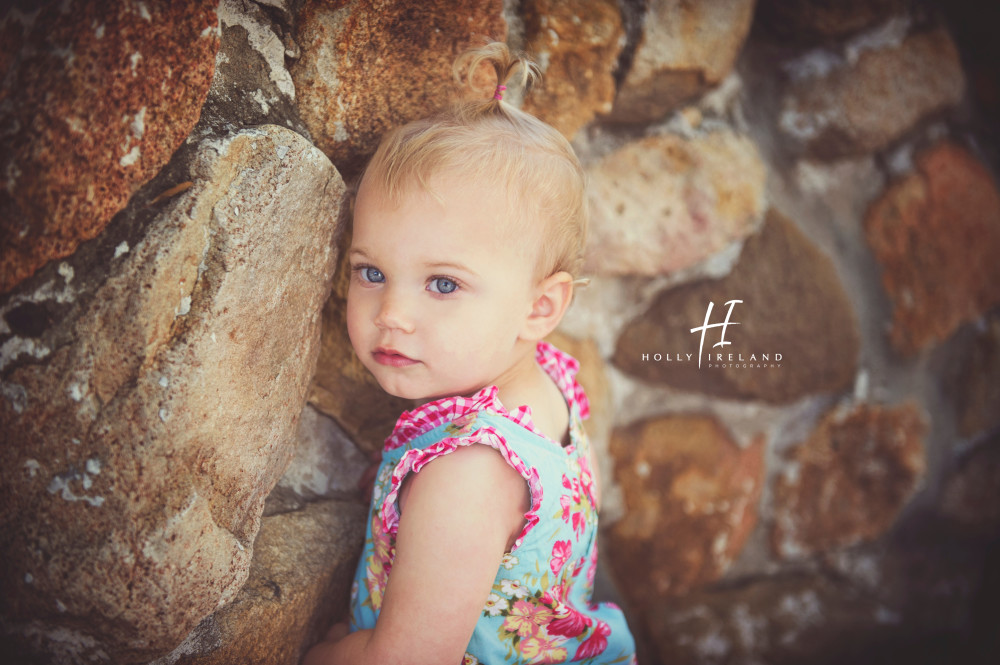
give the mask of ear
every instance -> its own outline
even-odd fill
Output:
[[[535,290],[535,295],[530,312],[523,326],[521,338],[530,341],[538,341],[542,339],[555,329],[561,320],[572,299],[573,289],[573,278],[568,272],[560,271],[540,281]]]

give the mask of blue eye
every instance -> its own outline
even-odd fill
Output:
[[[385,277],[383,273],[376,268],[368,266],[362,266],[357,269],[362,279],[367,282],[376,283],[380,283],[385,281]]]
[[[429,288],[431,291],[442,294],[448,294],[452,293],[458,289],[458,283],[448,278],[440,277],[438,278],[433,278],[430,283]]]

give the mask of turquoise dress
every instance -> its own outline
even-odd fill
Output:
[[[462,662],[485,665],[577,662],[594,664],[635,663],[635,645],[621,610],[612,603],[591,603],[597,560],[597,520],[588,452],[589,445],[581,422],[589,413],[587,398],[576,381],[577,361],[544,341],[537,346],[536,359],[561,389],[570,411],[570,444],[564,447],[543,435],[533,425],[526,406],[509,413],[498,400],[496,386],[486,387],[472,396],[440,399],[403,414],[386,443],[374,488],[365,544],[351,591],[351,630],[374,628],[394,556],[394,541],[399,519],[398,494],[403,479],[434,459],[467,445],[478,444],[493,446],[526,481],[532,501],[523,530],[503,558]]]

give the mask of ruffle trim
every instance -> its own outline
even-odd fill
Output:
[[[421,449],[413,449],[404,453],[392,472],[390,489],[384,500],[380,511],[383,527],[386,533],[395,535],[398,528],[400,514],[397,505],[398,497],[403,479],[410,472],[417,473],[428,463],[461,447],[479,443],[490,446],[499,452],[508,464],[516,470],[528,483],[531,501],[529,511],[523,515],[526,523],[512,546],[511,553],[519,548],[529,532],[539,521],[538,512],[541,506],[543,491],[537,470],[527,465],[509,446],[504,438],[492,426],[484,426],[472,433],[464,436],[447,438]]]
[[[483,411],[504,417],[547,439],[534,425],[529,407],[523,405],[511,412],[499,401],[497,386],[487,386],[468,397],[448,397],[432,401],[410,411],[406,411],[399,417],[392,433],[385,441],[385,450],[391,450],[402,446],[411,440],[444,424],[451,422],[468,413]],[[583,389],[575,379],[580,366],[576,359],[547,342],[539,342],[536,348],[536,361],[554,381],[571,407],[574,403],[582,420],[589,417],[589,403]]]

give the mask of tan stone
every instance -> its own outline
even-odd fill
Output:
[[[122,209],[135,190],[160,170],[196,123],[212,79],[219,42],[215,4],[210,0],[180,3],[150,0],[140,5],[121,2],[101,3],[74,0],[58,3],[41,3],[33,16],[11,9],[0,22],[0,63],[4,63],[0,115],[0,167],[5,183],[0,189],[0,293],[7,292],[47,262],[73,254],[80,243],[98,235],[116,213]]]
[[[70,662],[86,662],[92,656],[120,663],[145,662],[175,647],[201,619],[234,598],[246,578],[264,501],[292,457],[296,430],[318,353],[320,309],[328,294],[336,257],[334,241],[345,186],[327,158],[296,132],[267,125],[200,146],[189,173],[193,186],[160,208],[110,230],[55,269],[42,271],[52,279],[32,293],[16,294],[2,304],[4,319],[27,306],[59,314],[36,329],[8,334],[4,347],[0,423],[6,442],[0,449],[0,511],[5,621],[10,632],[25,643],[39,642],[43,660],[56,660],[65,635],[86,648]]]
[[[965,80],[957,48],[946,30],[936,29],[928,32],[909,35],[900,45],[862,51],[855,63],[837,68],[819,77],[807,77],[792,83],[785,96],[778,122],[784,134],[815,156],[830,159],[863,154],[883,149],[904,135],[921,121],[958,104],[964,96]]]
[[[775,524],[772,537],[775,550],[783,559],[801,557],[878,538],[890,527],[922,481],[927,466],[922,438],[927,430],[926,415],[912,402],[889,407],[859,404],[849,409],[835,409],[825,414],[808,439],[789,451],[786,468],[774,488]]]
[[[612,0],[530,0],[522,4],[528,52],[543,68],[541,84],[533,89],[525,101],[523,108],[554,127],[571,139],[578,130],[593,120],[596,114],[610,112],[615,95],[614,71],[624,42],[624,29],[618,4]]]
[[[204,622],[175,653],[179,658],[166,657],[150,665],[297,665],[308,648],[319,640],[332,623],[346,618],[351,585],[365,533],[365,508],[360,503],[343,501],[320,501],[308,504],[301,510],[263,518],[254,546],[254,554],[247,581],[232,602]]]
[[[688,139],[670,134],[651,136],[629,144],[605,157],[588,169],[591,222],[585,270],[593,274],[612,275],[635,274],[649,276],[671,273],[694,265],[751,234],[758,227],[766,205],[765,185],[766,169],[752,140],[728,131],[716,131]]]
[[[662,291],[647,311],[626,325],[619,338],[613,361],[616,366],[640,379],[720,397],[760,399],[771,403],[787,403],[813,393],[842,391],[851,385],[857,368],[860,340],[856,316],[830,259],[790,222],[772,210],[762,230],[746,241],[739,259],[728,277],[688,283]],[[731,326],[706,329],[702,343],[701,332],[691,330],[704,325],[710,302],[712,306],[710,325],[723,323],[733,300]]]
[[[870,208],[865,219],[865,229],[869,245],[882,267],[882,283],[894,305],[892,326],[889,337],[895,349],[904,355],[910,355],[948,337],[962,324],[976,319],[1000,301],[1000,263],[996,259],[1000,251],[1000,192],[987,168],[964,149],[950,142],[941,142],[917,156],[914,172],[890,186]]]
[[[731,70],[750,28],[754,5],[754,0],[703,0],[699,2],[686,2],[682,0],[650,0],[642,25],[642,32],[629,69],[619,88],[610,120],[631,123],[654,122],[686,101],[705,92],[722,81]]]
[[[506,24],[502,16],[502,0],[483,0],[456,11],[454,4],[438,0],[352,0],[334,3],[305,3],[297,16],[297,39],[303,55],[291,68],[299,110],[315,142],[347,176],[357,173],[384,133],[391,128],[428,115],[459,97],[453,81],[451,69],[454,58],[480,34],[503,41],[506,37]]]
[[[660,597],[685,593],[720,577],[740,552],[757,520],[757,505],[764,479],[764,440],[759,435],[747,449],[740,449],[721,425],[709,416],[681,415],[651,419],[613,432],[611,450],[615,463],[615,476],[625,495],[626,515],[611,527],[608,540],[610,563],[622,592],[632,607],[640,608]]]

